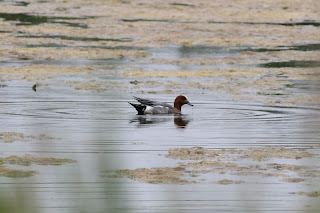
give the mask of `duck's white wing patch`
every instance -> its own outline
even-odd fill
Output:
[[[147,106],[144,112],[146,114],[153,114],[153,108],[155,108],[151,106]]]
[[[171,109],[170,108],[165,106],[161,106],[157,105],[158,106],[147,106],[145,111],[143,112],[146,114],[167,114],[171,113]]]

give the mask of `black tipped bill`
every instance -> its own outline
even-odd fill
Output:
[[[189,101],[185,104],[192,106],[195,106],[189,102]]]

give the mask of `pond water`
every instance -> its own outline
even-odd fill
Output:
[[[31,91],[30,82],[11,81],[4,87],[0,88],[2,131],[18,132],[28,135],[46,135],[58,139],[8,143],[0,143],[2,156],[30,154],[39,157],[71,158],[78,162],[59,166],[32,165],[28,166],[15,166],[21,169],[31,169],[39,172],[32,177],[15,179],[2,177],[0,187],[2,192],[16,190],[23,194],[31,195],[35,212],[192,212],[201,210],[201,212],[226,211],[300,212],[306,210],[311,212],[319,209],[318,199],[290,193],[310,190],[318,187],[319,177],[305,182],[297,183],[283,182],[275,177],[250,177],[249,183],[224,185],[211,183],[213,180],[238,178],[229,174],[217,174],[206,177],[202,181],[192,184],[157,184],[145,183],[125,178],[110,178],[103,175],[105,170],[129,169],[176,166],[179,161],[165,157],[169,149],[181,147],[202,147],[208,149],[242,149],[249,147],[279,146],[297,150],[306,149],[310,152],[319,154],[319,125],[320,109],[309,107],[279,107],[265,106],[258,103],[226,100],[210,95],[191,95],[187,98],[193,103],[194,107],[184,106],[182,117],[166,116],[137,116],[135,110],[126,102],[134,100],[131,95],[118,93],[114,91],[94,94],[82,91],[77,91],[55,82],[39,87],[37,92]],[[277,159],[270,162],[304,165],[311,165],[318,169],[318,157],[310,159]],[[161,95],[160,101],[169,101],[173,99],[172,95]]]
[[[320,212],[320,138],[319,71],[319,23],[316,2],[292,5],[285,1],[276,3],[272,1],[209,1],[186,3],[167,1],[101,1],[68,1],[0,1],[0,118],[1,122],[0,141],[0,212],[48,213],[111,212],[185,213],[190,212]],[[134,96],[171,103],[179,93],[185,94],[194,106],[183,106],[181,115],[136,115],[135,109],[127,102],[135,102]]]

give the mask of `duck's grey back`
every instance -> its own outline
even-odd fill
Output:
[[[172,110],[173,108],[173,106],[164,102],[159,102],[146,99],[138,98],[139,97],[134,97],[136,100],[142,104],[146,105],[147,106],[153,106],[153,107],[157,106],[161,106],[166,107]]]

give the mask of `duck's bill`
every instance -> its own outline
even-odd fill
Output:
[[[193,104],[191,104],[188,100],[187,105],[193,106]]]

